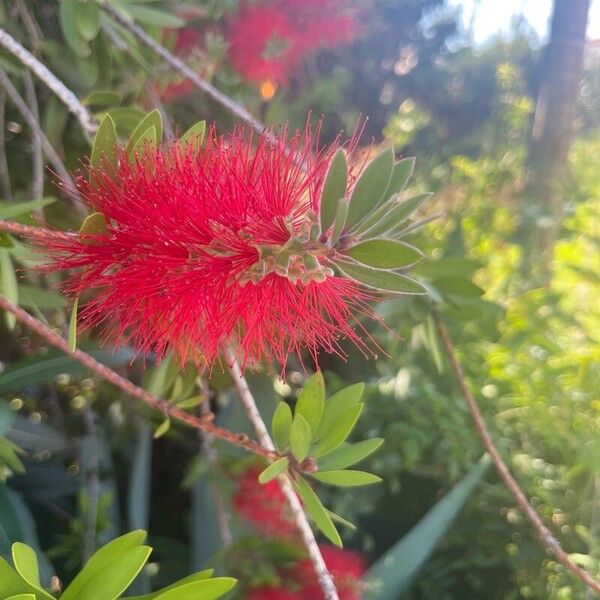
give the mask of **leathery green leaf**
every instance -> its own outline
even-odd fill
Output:
[[[315,523],[318,528],[331,542],[340,547],[342,546],[342,541],[340,536],[327,511],[308,482],[302,478],[299,478],[296,484],[297,490],[304,504],[305,508]]]
[[[309,425],[312,432],[315,432],[320,422],[324,407],[325,399],[325,384],[321,371],[318,371],[311,376],[302,390],[299,395],[295,408],[296,413],[300,414],[305,418]]]

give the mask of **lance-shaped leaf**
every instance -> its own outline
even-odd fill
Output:
[[[116,130],[114,122],[110,115],[107,114],[101,122],[94,138],[90,159],[90,162],[93,167],[98,169],[102,167],[109,169],[109,174],[114,175],[117,171],[118,164],[117,149],[118,142]]]
[[[373,239],[361,242],[345,251],[344,253],[353,259],[365,265],[383,269],[388,269],[405,268],[413,265],[423,258],[423,254],[420,250],[413,246],[403,242],[385,239]]]
[[[315,435],[313,436],[316,441],[320,441],[329,429],[332,423],[345,411],[351,406],[360,402],[365,388],[364,383],[358,383],[346,387],[338,391],[326,401],[322,417]]]
[[[105,216],[99,212],[94,212],[85,218],[79,230],[79,235],[82,243],[85,244],[92,245],[96,243],[95,237],[104,234],[107,230],[107,224]]]
[[[342,546],[342,541],[340,536],[327,511],[308,482],[300,477],[296,484],[298,492],[304,504],[306,510],[313,520],[318,528],[331,542],[340,547]]]
[[[397,294],[416,295],[423,295],[427,294],[426,288],[416,281],[403,275],[389,271],[381,270],[372,268],[339,260],[335,260],[335,264],[344,275],[366,286],[380,291],[389,292]]]
[[[323,412],[325,400],[325,386],[322,371],[318,371],[310,377],[303,389],[300,393],[295,408],[295,412],[303,416],[309,424],[310,428],[313,433],[317,430]]]
[[[217,577],[217,578],[185,584],[155,596],[155,600],[215,600],[222,597],[234,587],[237,582],[235,579],[227,577]]]
[[[290,431],[293,419],[291,409],[286,402],[280,401],[275,410],[273,415],[271,428],[274,441],[277,448],[284,451],[289,445]]]
[[[345,227],[348,214],[349,204],[345,198],[340,198],[337,203],[337,207],[333,224],[332,231],[330,238],[330,246],[335,247]]]
[[[290,447],[295,458],[300,462],[304,460],[308,454],[311,443],[312,437],[310,425],[302,415],[297,413],[294,416],[290,431]]]
[[[191,150],[192,154],[197,155],[201,150],[205,135],[206,127],[206,121],[203,120],[196,123],[187,130],[180,138],[180,144],[181,148],[188,152]]]
[[[394,155],[393,149],[389,148],[381,153],[370,162],[356,183],[351,196],[350,205],[348,212],[347,226],[351,227],[357,223],[377,207],[381,199],[389,184],[393,167]]]
[[[336,214],[338,201],[345,196],[348,176],[348,167],[344,149],[339,149],[335,154],[332,160],[327,173],[323,187],[320,204],[320,218],[321,230],[324,234],[333,223]]]
[[[12,219],[22,216],[41,209],[46,206],[55,202],[57,198],[51,197],[46,197],[44,198],[22,202],[7,203],[1,202],[0,205],[0,218],[5,220]]]
[[[69,321],[68,338],[69,348],[71,352],[75,351],[77,344],[77,331],[78,309],[79,297],[76,297],[73,303]]]
[[[17,278],[9,250],[0,247],[0,291],[6,298],[14,304],[18,304],[18,285]],[[16,321],[16,316],[6,310],[4,317],[6,324],[9,330],[15,329]]]
[[[323,483],[341,487],[355,487],[374,484],[382,481],[380,477],[368,472],[352,470],[334,470],[330,471],[320,471],[312,473],[312,477]]]
[[[260,483],[263,484],[267,483],[283,473],[286,472],[289,466],[289,461],[287,457],[282,457],[274,462],[265,469],[260,473],[258,478]]]
[[[81,1],[76,2],[76,22],[78,30],[82,37],[88,42],[93,40],[98,34],[100,30],[100,9],[97,3],[91,0]]]
[[[319,471],[323,471],[344,469],[357,463],[363,460],[376,451],[382,444],[384,440],[381,438],[372,438],[352,444],[344,443],[335,450],[322,457],[318,462]]]
[[[317,458],[325,455],[339,447],[351,433],[364,407],[364,404],[359,403],[350,406],[341,412],[324,433],[322,438],[315,446],[313,453]]]
[[[161,113],[158,109],[154,109],[145,116],[136,127],[131,136],[126,149],[127,154],[131,156],[133,151],[142,137],[146,135],[148,130],[152,127],[154,127],[156,131],[156,139],[157,143],[161,143],[163,136],[163,125]]]
[[[388,187],[382,197],[383,202],[392,195],[397,194],[405,188],[414,170],[415,162],[415,157],[410,157],[408,158],[402,159],[395,164],[393,168],[392,173]]]

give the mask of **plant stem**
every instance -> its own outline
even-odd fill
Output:
[[[326,600],[338,600],[339,598],[333,579],[325,563],[301,503],[288,476],[280,474],[278,481],[290,508],[296,525],[309,556]],[[225,361],[232,377],[243,407],[263,447],[275,453],[275,447],[260,413],[247,381],[234,354],[230,349],[226,348],[224,352]]]
[[[67,340],[62,337],[25,311],[11,302],[0,294],[0,309],[9,311],[23,324],[34,331],[49,343],[64,352],[107,381],[111,383],[129,395],[142,401],[151,408],[192,427],[212,435],[260,456],[268,460],[272,460],[278,458],[278,453],[272,449],[267,449],[253,440],[249,440],[245,434],[238,434],[212,424],[212,415],[208,418],[200,418],[181,409],[167,401],[152,394],[123,377],[88,354],[78,349],[71,351]]]
[[[457,358],[454,345],[443,321],[438,314],[434,312],[434,317],[438,331],[453,373],[472,417],[476,429],[501,478],[521,509],[532,524],[547,551],[554,555],[556,559],[588,586],[592,590],[600,594],[600,584],[584,570],[572,561],[548,528],[544,524],[541,518],[530,503],[519,485],[510,472],[508,467],[502,458],[494,442],[478,404],[467,383],[465,374]]]
[[[75,94],[40,61],[8,33],[4,29],[0,28],[0,45],[23,64],[27,68],[35,74],[47,87],[51,89],[77,119],[86,135],[92,134],[97,129],[97,124],[84,106],[80,103]]]

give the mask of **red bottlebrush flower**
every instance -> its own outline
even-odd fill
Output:
[[[275,139],[263,135],[257,140],[240,130],[220,138],[213,131],[201,152],[184,151],[177,145],[150,147],[132,163],[122,152],[114,179],[101,169],[89,167],[90,184],[81,176],[78,181],[79,191],[90,206],[106,217],[107,229],[91,239],[55,239],[47,248],[55,259],[49,270],[81,268],[65,289],[75,296],[94,289],[96,295],[79,311],[85,326],[106,325],[106,339],[130,343],[140,351],[155,351],[159,357],[172,347],[182,362],[190,359],[201,365],[212,365],[226,343],[233,346],[243,363],[275,360],[284,365],[289,354],[307,350],[314,359],[319,351],[342,354],[338,341],[344,336],[366,351],[368,347],[352,327],[358,314],[372,314],[365,301],[374,297],[351,280],[334,275],[329,267],[327,246],[310,240],[309,234],[319,209],[320,193],[329,160],[339,143],[318,153],[311,153],[312,136],[309,130]]]
[[[319,548],[326,564],[334,579],[341,600],[362,600],[360,578],[364,575],[366,567],[364,559],[359,553],[327,545],[321,544]],[[318,584],[314,579],[314,568],[311,562],[307,560],[297,564],[294,571],[295,578],[302,587],[302,598],[319,598],[322,591]]]
[[[254,526],[260,532],[269,536],[286,537],[295,533],[296,529],[291,519],[287,514],[287,503],[278,483],[274,480],[265,484],[259,484],[258,479],[261,469],[257,468],[249,468],[242,476],[238,483],[236,491],[233,497],[233,503],[239,515]]]

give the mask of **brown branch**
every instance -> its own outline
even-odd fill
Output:
[[[77,234],[44,228],[42,227],[33,227],[10,221],[0,220],[0,230],[15,235],[38,241],[48,241],[52,239],[69,239]]]
[[[562,548],[560,544],[543,522],[541,518],[530,503],[519,485],[512,475],[508,467],[502,458],[493,440],[482,413],[467,383],[465,374],[457,358],[454,345],[443,321],[438,314],[434,312],[434,317],[440,337],[452,370],[467,405],[477,431],[501,478],[522,510],[534,527],[546,550],[553,554],[557,560],[595,592],[600,594],[600,583],[574,562]]]
[[[201,431],[205,432],[262,457],[270,461],[278,457],[278,453],[270,449],[266,449],[258,443],[249,439],[243,434],[237,434],[213,424],[210,419],[197,417],[154,395],[134,384],[88,354],[78,349],[71,351],[68,342],[41,322],[0,294],[0,308],[12,313],[22,324],[34,331],[49,343],[67,354],[90,370],[117,387],[127,394],[142,401],[151,408]]]
[[[163,59],[174,69],[188,79],[199,89],[235,116],[261,134],[266,130],[265,125],[258,120],[244,107],[222,92],[197,73],[148,34],[120,11],[104,0],[100,0],[99,3],[103,11],[107,14],[116,22],[128,31],[143,44]]]

